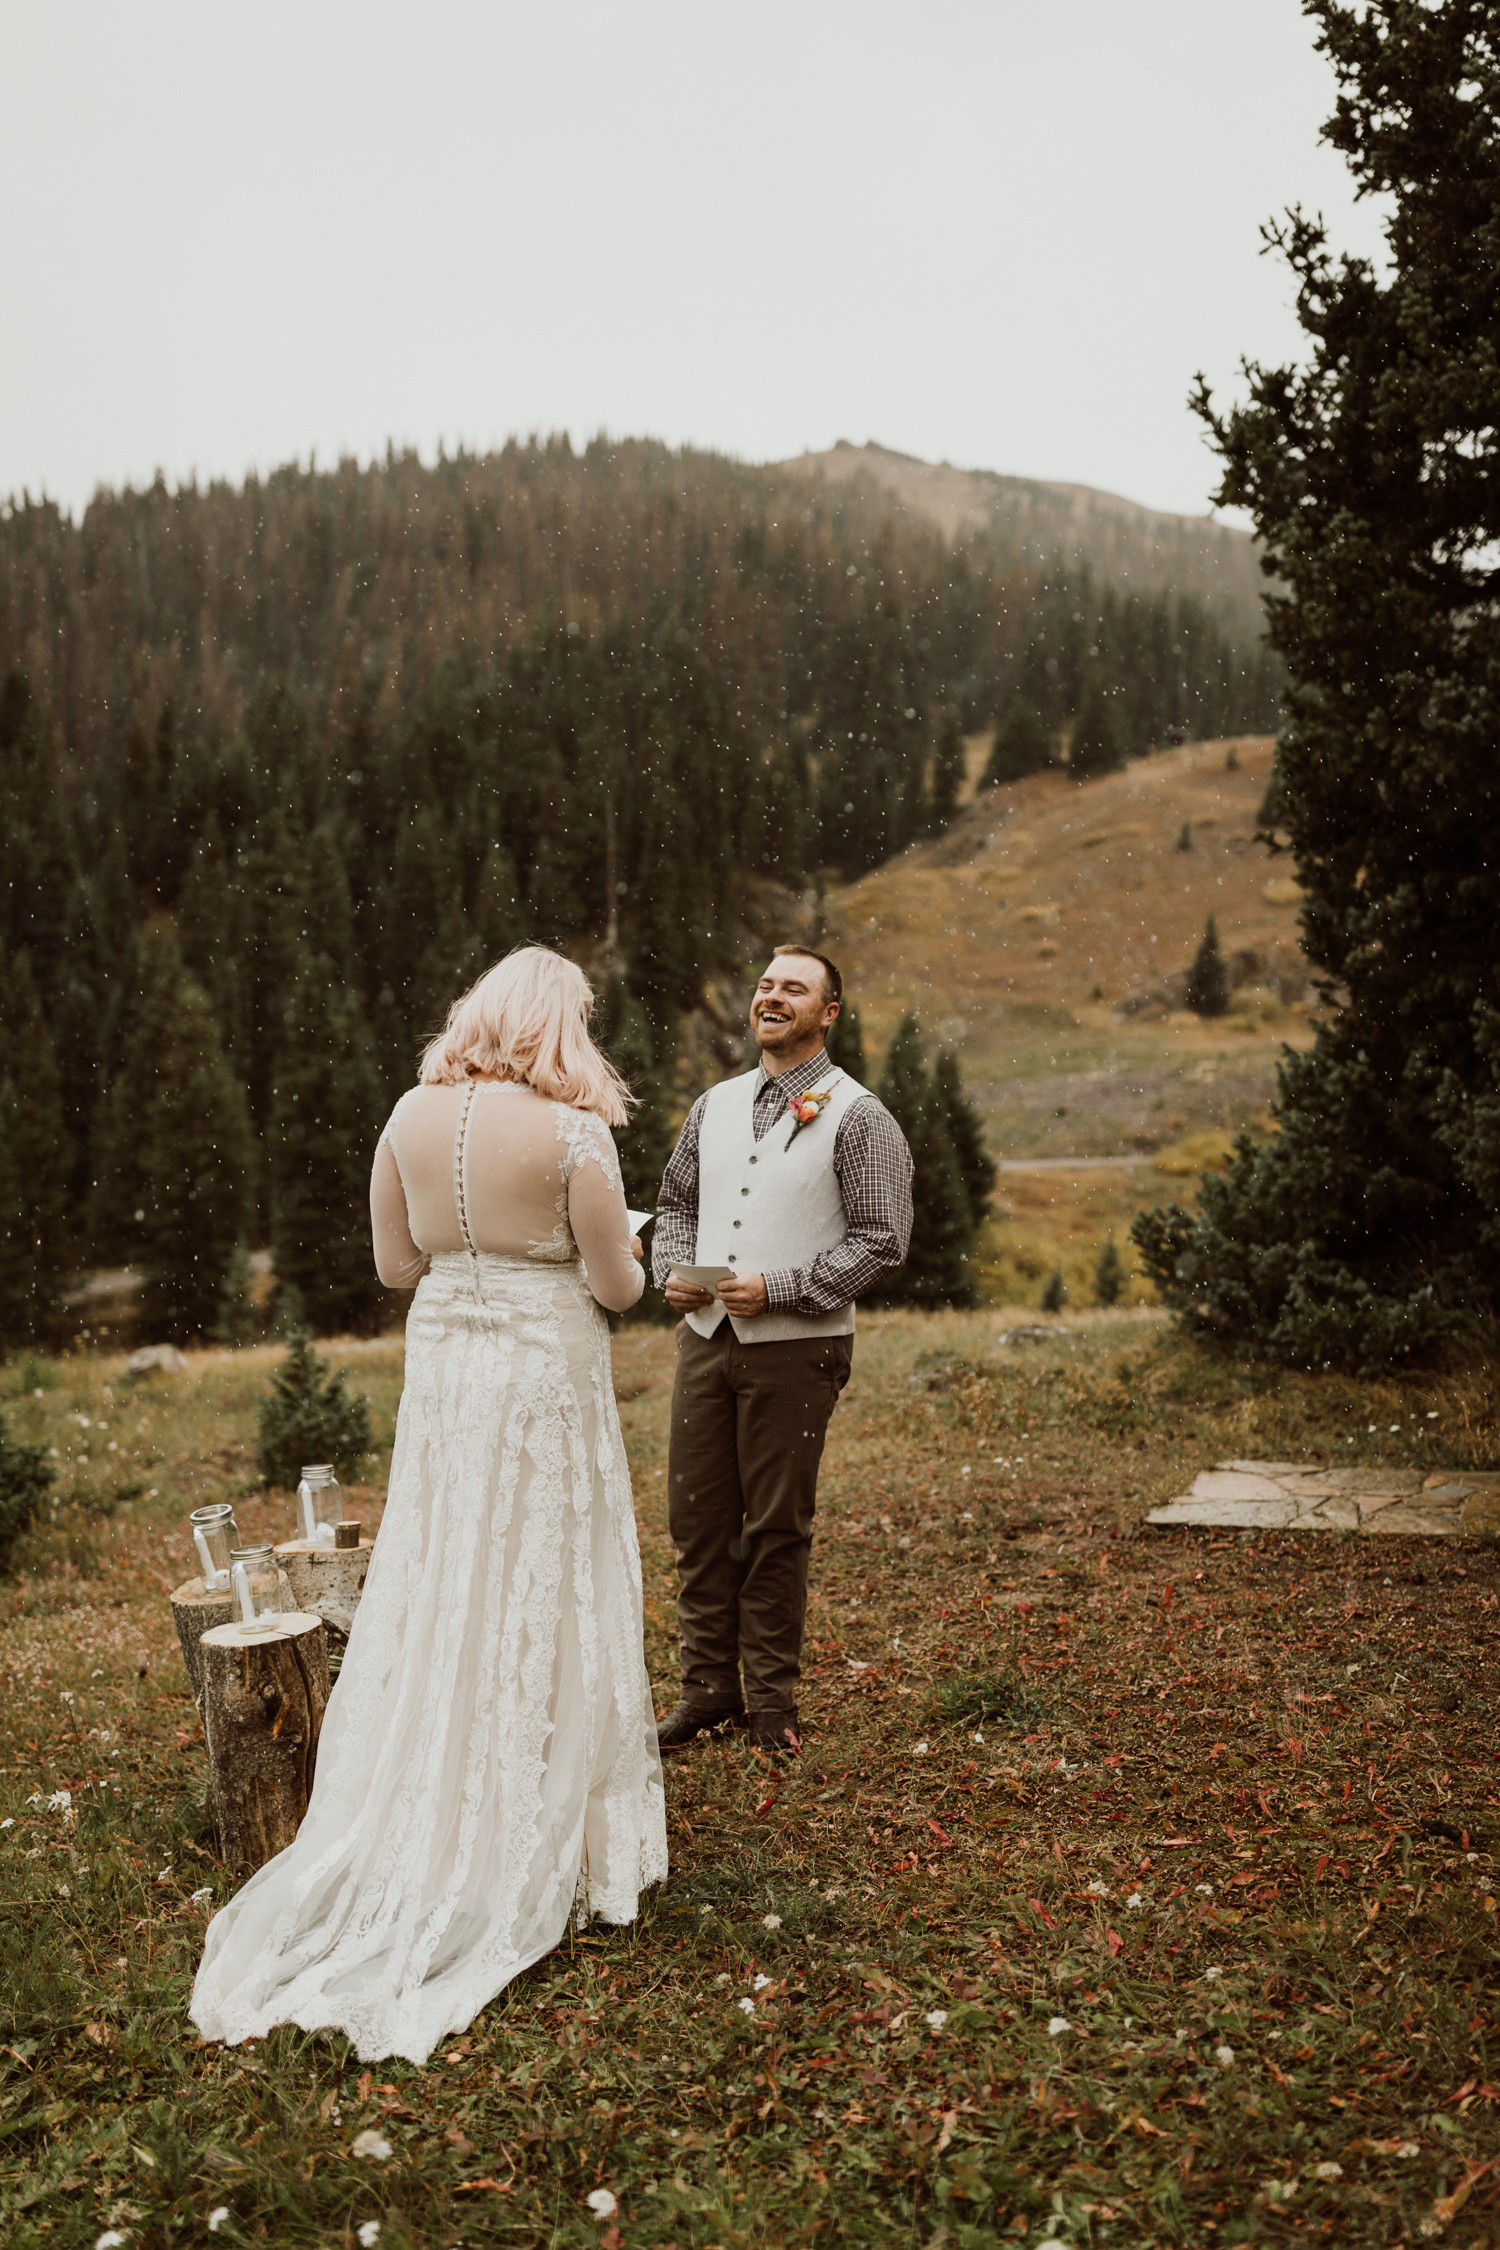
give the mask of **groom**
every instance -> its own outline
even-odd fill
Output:
[[[749,1020],[761,1054],[758,1069],[715,1086],[693,1106],[664,1176],[653,1239],[653,1276],[682,1315],[669,1438],[669,1521],[679,1569],[680,1704],[657,1728],[660,1748],[672,1752],[728,1722],[748,1723],[753,1744],[775,1754],[801,1749],[796,1706],[818,1471],[828,1420],[850,1373],[855,1297],[905,1261],[911,1226],[911,1157],[901,1130],[878,1099],[828,1060],[823,1040],[840,1012],[842,981],[831,960],[801,947],[779,946],[757,987]],[[734,1269],[713,1293],[671,1276],[673,1266],[714,1264]]]

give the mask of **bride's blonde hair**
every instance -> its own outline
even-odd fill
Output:
[[[581,968],[558,953],[541,946],[525,946],[512,952],[489,970],[452,1005],[444,1030],[427,1045],[419,1075],[423,1084],[455,1084],[474,1074],[487,1074],[526,1085],[550,1099],[598,1114],[612,1127],[624,1124],[634,1098],[620,1075],[588,1035],[593,991]]]

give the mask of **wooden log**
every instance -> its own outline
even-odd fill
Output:
[[[204,1681],[204,1710],[221,1856],[238,1871],[253,1871],[291,1844],[307,1808],[313,1784],[318,1740],[329,1691],[327,1652],[320,1618],[290,1613],[275,1632],[250,1637],[236,1624],[219,1625],[203,1633],[198,1642]]]
[[[171,1593],[170,1602],[189,1681],[201,1717],[203,1713],[203,1670],[200,1649],[203,1633],[231,1621],[234,1613],[230,1588],[217,1592],[208,1591],[201,1576],[189,1579]],[[284,1573],[278,1567],[275,1580],[274,1605],[291,1612],[300,1606]],[[263,1574],[256,1574],[253,1583],[258,1589],[263,1583]]]
[[[200,1642],[205,1632],[229,1622],[233,1613],[230,1591],[212,1592],[206,1590],[202,1577],[194,1577],[180,1585],[170,1596],[172,1612],[193,1694],[201,1717],[203,1713],[203,1671]]]
[[[361,1539],[356,1547],[336,1548],[321,1542],[290,1541],[277,1546],[274,1554],[290,1585],[294,1602],[301,1612],[319,1615],[325,1623],[347,1636],[361,1596],[375,1542]]]

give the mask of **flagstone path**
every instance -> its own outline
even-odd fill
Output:
[[[1154,1526],[1204,1526],[1256,1530],[1443,1537],[1500,1533],[1500,1473],[1438,1472],[1320,1468],[1290,1463],[1230,1460],[1198,1475],[1190,1492],[1151,1511],[1145,1521]]]

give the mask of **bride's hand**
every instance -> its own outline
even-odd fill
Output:
[[[641,1240],[638,1234],[632,1234],[630,1241],[630,1247],[631,1253],[636,1262],[643,1262],[643,1248]]]

